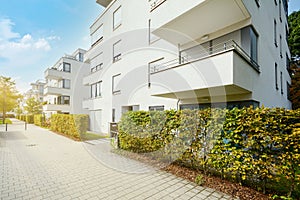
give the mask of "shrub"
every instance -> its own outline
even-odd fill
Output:
[[[261,189],[265,192],[273,187],[269,184],[283,177],[290,183],[285,185],[287,196],[295,195],[299,199],[298,188],[300,181],[300,110],[288,110],[277,108],[255,108],[250,107],[239,109],[235,108],[231,110],[219,109],[192,110],[148,112],[144,111],[128,112],[123,115],[119,124],[119,136],[120,148],[136,152],[149,153],[149,155],[162,160],[169,161],[175,161],[179,164],[201,170],[205,173],[209,172],[233,179],[241,184],[248,185]]]
[[[45,125],[46,120],[45,116],[41,114],[36,114],[38,115],[34,115],[34,124],[38,126],[44,127]]]
[[[53,114],[51,117],[51,123],[50,128],[51,130],[67,136],[69,136],[76,139],[80,139],[80,134],[84,133],[87,131],[88,125],[88,116],[86,115],[77,115],[59,114]]]
[[[25,121],[29,124],[33,124],[34,122],[34,115],[26,115],[25,117]]]

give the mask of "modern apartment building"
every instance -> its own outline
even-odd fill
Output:
[[[88,87],[82,85],[82,81],[83,77],[87,75],[89,70],[89,64],[83,62],[86,51],[82,49],[78,49],[71,55],[65,55],[58,60],[54,66],[48,69],[44,73],[46,83],[44,89],[44,102],[47,102],[43,107],[43,111],[48,118],[53,114],[57,113],[72,114],[82,114],[87,112],[83,109],[81,105],[83,100],[89,93]]]
[[[267,1],[251,0],[191,0],[187,1],[173,0],[150,0],[146,1],[130,0],[97,0],[97,3],[105,8],[103,12],[90,27],[92,44],[90,49],[86,54],[86,61],[90,63],[90,74],[83,79],[83,85],[90,87],[90,98],[83,102],[83,107],[89,111],[92,130],[98,132],[108,132],[108,123],[118,121],[123,113],[129,110],[152,110],[198,108],[214,106],[220,107],[249,106],[283,107],[290,108],[292,103],[288,100],[288,89],[290,82],[290,77],[288,71],[290,55],[286,39],[288,34],[287,13],[287,0],[271,0]]]
[[[44,92],[44,88],[45,84],[46,84],[44,80],[37,80],[36,82],[29,84],[31,85],[31,89],[28,90],[25,95],[26,98],[34,98],[39,101],[42,102],[43,102]]]

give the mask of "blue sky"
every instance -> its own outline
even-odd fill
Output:
[[[62,56],[66,53],[70,54],[78,48],[88,49],[90,45],[89,30],[90,26],[101,12],[103,8],[93,0],[8,0],[0,0],[0,75],[12,77],[16,81],[18,90],[24,92],[30,88],[30,83],[43,78],[43,74],[46,68],[51,67]],[[300,10],[300,0],[289,0],[289,13]]]
[[[23,92],[30,88],[30,83],[43,78],[43,74],[45,69],[52,66],[62,56],[66,53],[71,55],[78,47],[88,49],[90,45],[89,30],[90,26],[101,12],[102,10],[101,6],[97,4],[95,0],[28,0],[24,1],[20,0],[0,0],[1,4],[0,9],[0,75],[12,77],[16,81],[18,90]]]

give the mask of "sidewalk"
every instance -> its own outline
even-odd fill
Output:
[[[33,125],[28,125],[26,132],[24,129],[24,123],[13,119],[13,125],[9,125],[8,132],[4,132],[3,127],[0,127],[0,200],[9,199],[126,199],[210,199],[214,200],[221,199],[231,199],[231,197],[207,188],[200,187],[183,179],[177,177],[168,173],[154,169],[143,164],[114,154],[109,151],[109,141],[104,139],[87,143],[73,141],[69,139]]]

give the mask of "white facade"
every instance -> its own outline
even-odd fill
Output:
[[[283,0],[265,1],[251,0],[190,0],[185,2],[177,0],[151,0],[147,1],[129,0],[96,0],[106,8],[90,28],[92,45],[85,58],[90,64],[90,74],[83,79],[83,85],[90,87],[90,98],[83,102],[83,107],[89,111],[92,131],[107,133],[110,122],[117,122],[123,113],[129,110],[175,109],[179,107],[184,108],[195,108],[211,106],[224,106],[228,107],[250,105],[272,107],[283,107],[290,108],[291,104],[287,97],[290,78],[287,69],[287,65],[290,55],[286,41],[287,27],[287,2]]]
[[[54,66],[46,70],[44,74],[46,80],[46,84],[44,88],[44,100],[45,104],[43,107],[43,111],[48,118],[53,114],[57,113],[74,114],[86,114],[87,112],[82,108],[81,104],[85,97],[87,97],[89,91],[87,87],[82,85],[82,81],[83,77],[87,75],[89,71],[89,64],[83,62],[86,51],[81,49],[77,49],[72,55],[66,55],[60,58]]]

